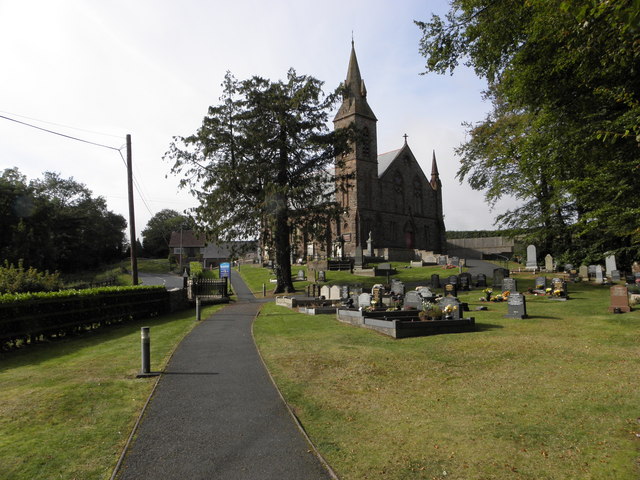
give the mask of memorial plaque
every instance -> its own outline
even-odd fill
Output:
[[[457,297],[457,287],[455,284],[447,283],[444,287],[444,295],[446,296],[450,296]]]
[[[629,306],[628,290],[626,286],[616,285],[610,288],[610,302],[609,313],[627,313],[631,311],[630,304]]]
[[[504,317],[511,318],[515,318],[522,319],[527,318],[526,305],[526,299],[523,294],[517,293],[509,295],[507,307],[507,313]]]

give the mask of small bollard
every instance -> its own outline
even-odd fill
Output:
[[[143,377],[156,376],[159,374],[150,372],[150,327],[141,327],[141,372],[137,376],[138,378]]]
[[[199,321],[201,320],[200,301],[200,299],[197,295],[196,298],[196,320]]]
[[[263,282],[262,289],[263,298],[264,297],[266,297],[266,286]]]

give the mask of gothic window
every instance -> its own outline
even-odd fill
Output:
[[[364,159],[369,159],[371,151],[370,146],[370,133],[368,127],[364,127],[362,134],[362,152]]]
[[[393,178],[393,187],[394,195],[395,211],[400,212],[404,212],[404,194],[403,192],[404,188],[402,174],[398,171],[396,171]]]
[[[419,178],[415,176],[413,184],[414,202],[414,211],[416,215],[423,216],[423,203],[422,186]]]

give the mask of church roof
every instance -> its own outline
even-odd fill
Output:
[[[395,150],[378,155],[377,159],[378,161],[378,177],[381,177],[396,158],[402,149],[402,148]]]

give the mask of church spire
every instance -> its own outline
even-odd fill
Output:
[[[440,188],[441,186],[441,182],[439,178],[439,174],[436,159],[435,150],[433,150],[432,164],[431,175],[431,179],[430,183],[433,189],[436,190]]]
[[[362,79],[355,51],[354,42],[352,38],[352,46],[346,79],[343,85],[344,91],[343,102],[339,110],[334,119],[334,121],[356,114],[364,116],[374,120],[377,120],[366,100],[367,92],[364,82]]]

